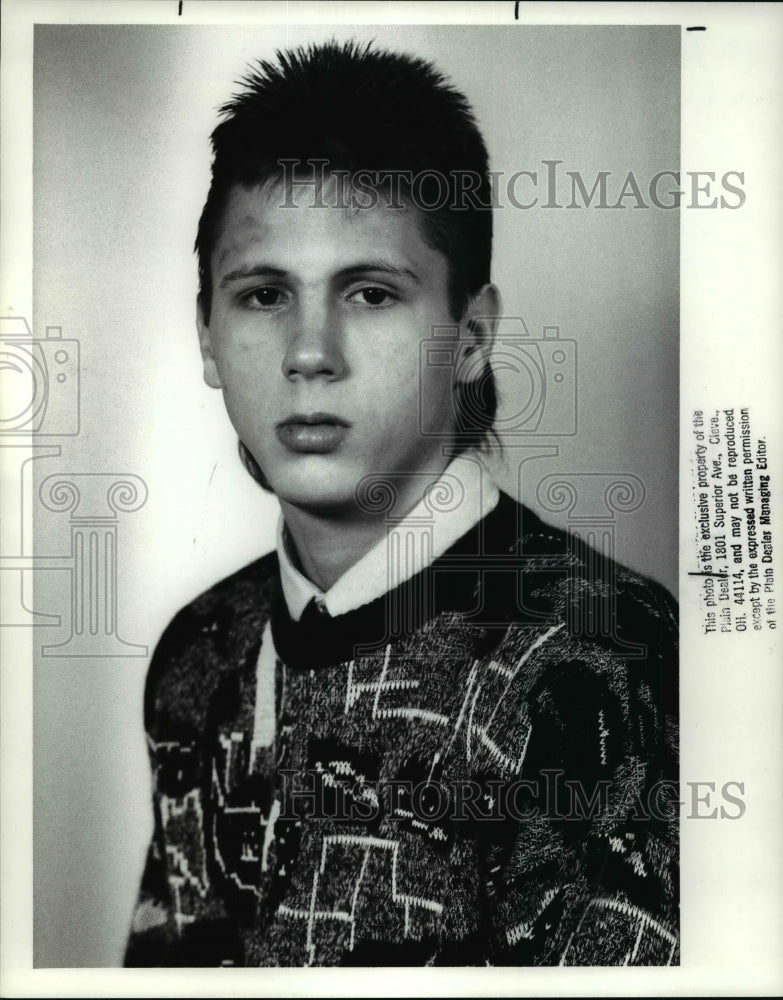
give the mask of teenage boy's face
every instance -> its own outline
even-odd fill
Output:
[[[311,510],[352,509],[355,486],[367,474],[414,472],[438,473],[448,464],[441,447],[454,432],[453,369],[420,365],[420,345],[435,324],[453,324],[448,301],[448,267],[444,256],[424,243],[414,211],[399,212],[383,207],[349,213],[334,207],[312,208],[313,191],[306,188],[293,195],[294,207],[284,207],[280,188],[235,188],[231,193],[212,258],[213,297],[208,325],[199,310],[199,330],[206,383],[222,390],[231,422],[282,502]],[[430,431],[438,429],[438,437],[421,437],[420,421]]]

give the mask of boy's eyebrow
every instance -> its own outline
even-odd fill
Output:
[[[283,278],[288,274],[285,270],[262,264],[236,268],[222,277],[220,284],[221,290],[234,281],[252,277],[268,277]]]
[[[400,267],[379,259],[375,259],[354,265],[340,270],[339,276],[343,276],[348,277],[368,272],[378,272],[388,274],[392,276],[408,278],[418,284],[422,282],[417,274],[408,268]]]
[[[335,277],[349,277],[370,272],[387,274],[391,276],[407,278],[420,285],[421,280],[417,274],[408,268],[400,267],[379,259],[374,259],[341,269]],[[286,270],[263,264],[257,264],[235,269],[223,276],[220,282],[221,289],[236,281],[254,277],[262,277],[283,278],[289,275]]]

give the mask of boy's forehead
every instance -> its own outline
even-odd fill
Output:
[[[310,254],[316,254],[322,261],[326,255],[338,267],[350,258],[370,252],[398,262],[401,267],[418,268],[446,267],[445,258],[425,241],[415,209],[392,208],[381,203],[371,208],[346,208],[327,187],[321,191],[321,205],[312,186],[302,186],[286,191],[280,182],[250,187],[235,185],[227,197],[221,225],[213,254],[213,265],[218,272],[240,259],[263,251],[274,253],[293,262],[302,261]]]

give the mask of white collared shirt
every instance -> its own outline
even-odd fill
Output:
[[[436,482],[425,490],[422,499],[403,519],[389,520],[386,535],[351,567],[325,592],[303,575],[295,566],[290,555],[288,534],[282,514],[278,523],[277,546],[283,592],[291,619],[298,621],[309,602],[314,599],[332,616],[342,615],[374,600],[411,578],[442,555],[496,506],[499,498],[499,490],[486,472],[478,456],[471,453],[454,459]]]

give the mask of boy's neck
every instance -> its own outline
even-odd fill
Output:
[[[302,509],[280,500],[283,516],[295,550],[291,553],[301,572],[321,590],[326,591],[349,569],[354,565],[386,535],[389,525],[386,511],[375,515],[357,509],[347,512],[323,513]],[[449,463],[447,458],[442,469],[433,472],[425,479],[421,474],[411,478],[409,489],[401,494],[394,510],[395,523],[405,516],[421,501],[425,487],[438,480]]]

